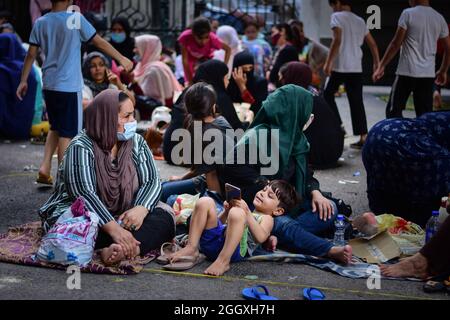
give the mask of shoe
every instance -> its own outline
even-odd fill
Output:
[[[160,255],[156,260],[157,263],[162,265],[166,265],[170,263],[170,257],[182,248],[176,244],[167,242],[169,243],[164,243],[161,247],[161,251]]]
[[[186,256],[180,257],[180,260],[173,263],[170,263],[164,266],[163,265],[163,269],[170,271],[185,271],[189,270],[193,268],[197,265],[202,263],[202,262],[206,260],[206,256],[202,255],[204,254],[199,254],[199,255],[195,257],[191,256]]]
[[[266,287],[262,285],[243,289],[242,294],[243,297],[248,300],[279,300],[278,298],[270,295],[268,290],[267,287]],[[262,288],[262,293],[261,291]]]
[[[362,150],[365,144],[365,142],[361,141],[359,141],[359,142],[351,144],[350,147],[350,148],[360,150]]]
[[[49,186],[53,186],[53,177],[51,176],[46,175],[41,173],[39,173],[36,182],[39,184],[47,185]]]

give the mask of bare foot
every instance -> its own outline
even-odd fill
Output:
[[[123,251],[121,246],[117,244],[112,244],[110,247],[106,248],[101,251],[101,258],[105,265],[110,266],[118,263],[119,262],[124,260],[125,258]]]
[[[230,263],[217,259],[213,264],[204,271],[204,274],[214,276],[221,276],[227,272],[230,268]]]
[[[374,214],[370,212],[367,212],[362,215],[357,217],[353,220],[352,225],[355,229],[367,236],[371,236],[376,234],[377,232],[378,234],[378,223]]]
[[[170,260],[169,258],[170,263],[173,263],[178,261],[182,259],[182,257],[194,257],[194,258],[199,256],[199,250],[196,248],[188,244],[185,248],[182,249],[171,255]]]
[[[352,261],[352,247],[348,245],[344,246],[346,247],[332,247],[328,253],[328,257],[336,261],[344,264],[347,265]]]
[[[264,247],[266,250],[274,252],[277,249],[278,239],[276,236],[270,236],[268,240],[264,243]]]
[[[416,278],[425,279],[429,276],[427,269],[428,269],[428,262],[426,258],[422,254],[418,253],[418,254],[400,261],[399,263],[392,265],[381,265],[380,268],[382,275],[388,277],[401,278],[412,277]]]

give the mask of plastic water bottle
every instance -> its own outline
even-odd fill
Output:
[[[444,197],[443,199],[442,197],[442,202],[441,207],[439,213],[440,211],[439,221],[441,225],[442,225],[449,216],[450,212],[447,211],[448,203],[450,203],[450,197]]]
[[[344,216],[342,215],[338,215],[336,220],[335,223],[335,229],[334,242],[333,240],[334,245],[338,247],[342,247],[346,245],[345,237],[345,227]]]
[[[437,232],[438,231],[440,226],[439,219],[439,211],[433,211],[432,216],[428,221],[426,225],[426,243],[428,243],[431,239]]]

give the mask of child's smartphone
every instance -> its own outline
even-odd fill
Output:
[[[225,184],[226,197],[226,201],[229,203],[233,200],[241,200],[241,189],[230,184]]]

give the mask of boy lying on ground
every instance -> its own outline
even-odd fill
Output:
[[[164,268],[177,271],[175,262],[184,260],[188,257],[194,257],[193,261],[199,261],[200,251],[205,254],[208,259],[215,262],[203,273],[214,276],[221,276],[230,269],[230,262],[241,262],[247,255],[251,256],[257,245],[265,242],[270,236],[274,222],[274,217],[282,215],[297,205],[299,201],[295,188],[286,182],[277,180],[271,182],[261,191],[257,193],[253,202],[256,211],[252,213],[244,200],[234,200],[230,203],[224,202],[225,211],[218,216],[214,200],[206,197],[198,201],[192,215],[189,233],[189,240],[187,246],[174,254],[170,259],[171,263]]]

